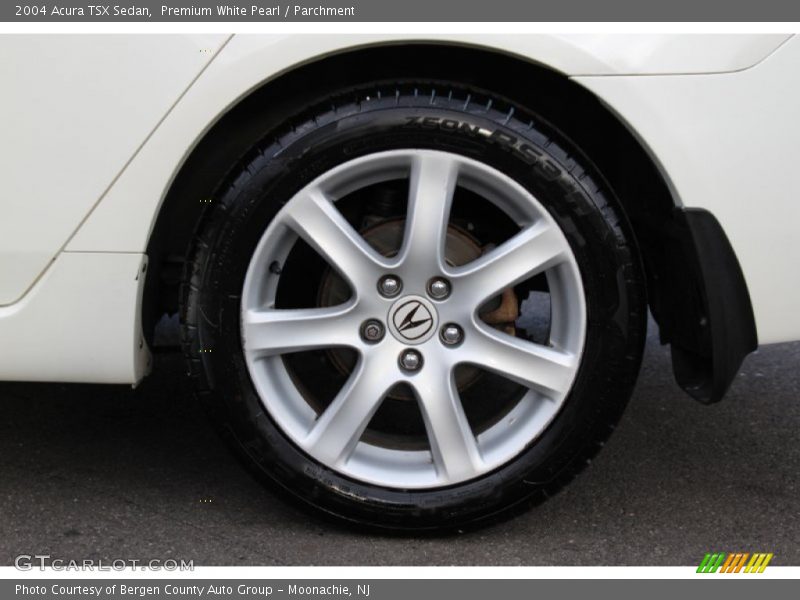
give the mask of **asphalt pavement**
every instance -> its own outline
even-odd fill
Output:
[[[136,389],[120,386],[0,383],[0,564],[10,565],[18,554],[48,554],[58,559],[181,559],[211,565],[693,565],[708,551],[774,552],[774,565],[800,565],[800,343],[765,347],[748,359],[723,403],[704,407],[683,394],[673,382],[668,352],[651,333],[639,384],[619,428],[591,466],[564,490],[543,505],[508,522],[475,532],[443,537],[393,537],[354,532],[307,515],[263,488],[231,456],[193,399],[178,353],[157,354],[156,371]]]

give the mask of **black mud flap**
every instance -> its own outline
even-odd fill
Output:
[[[716,218],[707,210],[676,208],[660,249],[656,254],[658,276],[652,280],[651,307],[660,327],[661,342],[670,344],[675,378],[680,386],[692,397],[705,404],[715,403],[722,399],[736,375],[745,356],[757,348],[757,336],[751,301],[740,266],[728,239]]]

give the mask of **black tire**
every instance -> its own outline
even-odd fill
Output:
[[[545,499],[571,480],[600,449],[617,423],[633,389],[641,361],[646,325],[646,308],[642,270],[632,234],[612,194],[591,162],[557,129],[523,108],[489,93],[446,82],[396,82],[355,90],[325,99],[292,118],[286,130],[275,132],[229,172],[201,223],[189,257],[182,292],[183,346],[200,396],[211,409],[225,436],[258,474],[289,494],[299,504],[366,526],[396,530],[451,529],[490,522]],[[372,152],[407,147],[446,150],[490,164],[532,191],[553,215],[572,246],[583,280],[588,321],[583,359],[569,397],[547,430],[513,461],[480,478],[446,488],[416,491],[383,488],[349,479],[311,459],[283,434],[266,412],[252,384],[243,356],[240,335],[240,297],[247,266],[257,243],[271,219],[292,194],[320,174],[345,161]]]

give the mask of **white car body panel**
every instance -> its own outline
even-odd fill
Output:
[[[0,129],[4,141],[0,146],[0,179],[3,183],[3,217],[0,221],[0,307],[17,301],[59,252],[72,233],[166,113],[229,36],[219,35],[163,36],[58,36],[0,36],[0,79],[4,88],[0,98]]]
[[[207,69],[155,133],[151,141],[132,162],[103,201],[67,246],[67,250],[144,251],[159,207],[178,169],[200,137],[233,103],[270,78],[264,74],[280,74],[293,67],[343,49],[414,38],[407,36],[236,36]],[[739,70],[762,60],[788,39],[782,35],[750,36],[576,36],[443,36],[428,38],[437,41],[451,41],[498,49],[513,54],[530,57],[567,74],[589,73],[599,75],[622,73],[658,72],[668,67],[684,72],[692,72],[692,50],[697,51],[695,44],[716,48],[715,54],[732,54],[726,60],[704,63],[712,71]],[[676,51],[671,60],[666,59],[667,49]]]
[[[259,85],[302,63],[353,47],[416,40],[420,36],[382,35],[243,35],[226,42],[228,36],[113,36],[112,53],[102,47],[107,36],[75,37],[76,57],[59,51],[63,36],[29,38],[0,35],[0,53],[16,58],[0,63],[2,81],[26,82],[26,93],[4,94],[0,100],[3,128],[11,134],[0,143],[0,163],[8,194],[0,202],[0,305],[14,303],[0,309],[0,379],[137,382],[148,369],[147,345],[141,345],[141,300],[143,277],[136,278],[159,208],[180,166],[209,127],[237,101]],[[800,338],[800,319],[793,313],[800,294],[791,264],[796,253],[790,238],[797,213],[787,179],[799,157],[795,106],[800,105],[800,42],[785,35],[551,35],[509,36],[448,35],[425,36],[424,40],[481,46],[520,56],[568,74],[602,98],[628,123],[658,161],[683,205],[710,209],[722,223],[742,265],[753,302],[760,343]],[[55,55],[50,64],[38,65],[39,80],[19,73],[31,58]],[[769,196],[773,219],[758,219],[758,197]],[[38,120],[24,110],[32,105],[58,107]],[[85,104],[94,92],[101,101],[88,107],[105,113],[95,120]],[[768,109],[743,125],[744,118],[767,103]],[[46,345],[45,363],[33,349]],[[59,103],[51,100],[54,82],[60,92]],[[130,53],[129,37],[144,54]],[[27,334],[24,351],[12,349]],[[107,126],[113,115],[125,121]],[[98,71],[110,78],[99,84]],[[45,130],[49,146],[41,148]]]
[[[715,215],[731,242],[743,271],[755,314],[758,338],[760,344],[800,339],[800,270],[798,266],[797,226],[800,221],[800,201],[794,179],[800,160],[800,39],[796,38],[755,68],[736,74],[671,77],[582,77],[577,80],[598,95],[629,123],[660,163],[678,198],[686,206],[705,208]]]
[[[142,283],[147,261],[145,255],[132,253],[65,253],[60,254],[22,301],[0,309],[0,380],[51,381],[109,383],[135,383],[145,375],[150,365],[150,354],[142,336],[141,319]]]

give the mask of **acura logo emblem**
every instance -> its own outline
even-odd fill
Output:
[[[408,340],[417,340],[423,337],[430,332],[434,325],[434,317],[430,309],[418,299],[408,299],[397,307],[392,317],[392,322],[399,335]]]

